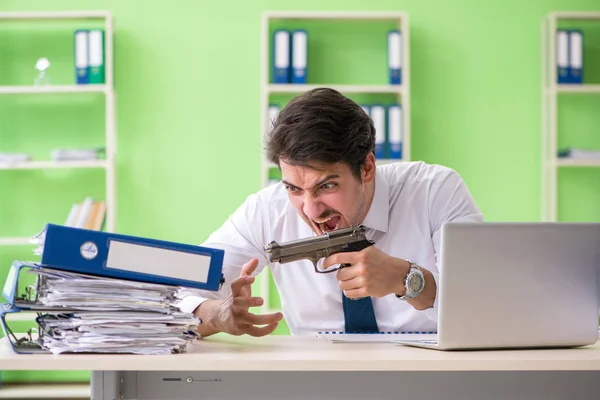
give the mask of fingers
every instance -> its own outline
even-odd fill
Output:
[[[258,314],[247,313],[245,320],[248,323],[252,325],[268,325],[279,322],[282,318],[281,313],[264,314],[256,315]]]
[[[258,265],[258,259],[254,258],[248,262],[243,265],[241,270],[240,277],[250,276],[256,269]]]
[[[350,299],[357,299],[369,296],[364,288],[357,288],[359,289],[355,289],[345,290],[343,291],[344,295]]]
[[[231,286],[231,290],[234,297],[244,296],[255,279],[253,276],[244,276],[236,279],[232,282]]]
[[[342,281],[339,282],[339,286],[341,290],[346,290],[359,289],[363,287],[364,287],[364,281],[365,280],[360,277],[352,277],[354,278],[348,280]]]
[[[246,333],[251,336],[257,337],[264,336],[271,334],[277,327],[278,323],[276,322],[263,327],[249,326]]]
[[[246,309],[250,307],[260,306],[263,304],[264,300],[260,297],[234,297],[233,302],[233,306],[236,307]]]
[[[341,282],[350,280],[354,279],[358,276],[360,275],[360,268],[356,265],[352,266],[343,268],[337,270],[336,275],[336,279]]]
[[[334,265],[343,264],[352,264],[356,263],[357,259],[357,252],[341,252],[329,256],[324,259],[322,265],[322,269],[326,269]]]

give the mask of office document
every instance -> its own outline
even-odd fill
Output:
[[[42,256],[41,263],[45,266],[72,272],[161,284],[190,287],[198,289],[219,290],[223,282],[222,270],[224,251],[219,249],[132,236],[57,225],[48,223],[43,230],[32,239],[33,243],[39,245],[35,252]]]
[[[290,80],[290,35],[289,31],[283,30],[277,30],[274,32],[273,49],[273,82],[277,84],[287,84]]]
[[[579,30],[571,30],[569,33],[569,46],[568,44],[569,52],[569,83],[576,84],[581,84],[583,80],[583,32]]]
[[[274,123],[277,118],[280,111],[280,109],[279,105],[275,104],[270,104],[267,112],[268,116],[267,133],[268,133],[273,129]]]
[[[76,30],[74,36],[75,64],[76,84],[85,84],[89,83],[88,74],[88,68],[89,64],[88,55],[88,30]]]
[[[360,333],[356,334],[352,333],[336,332],[318,332],[317,337],[331,343],[393,343],[397,340],[403,339],[408,340],[435,340],[437,337],[437,332],[392,332],[370,333]]]
[[[556,63],[557,83],[561,84],[568,83],[570,74],[569,67],[569,35],[568,31],[564,30],[558,30],[556,33]]]
[[[402,147],[403,143],[402,132],[403,123],[402,116],[402,106],[399,104],[394,104],[389,106],[388,111],[388,124],[389,158],[392,159],[402,159]]]
[[[370,111],[372,120],[376,131],[375,146],[375,159],[385,159],[386,128],[386,122],[385,109],[383,105],[376,104],[378,105],[372,105]]]
[[[388,58],[389,80],[389,84],[402,84],[402,36],[401,31],[397,30],[393,30],[388,33]]]
[[[10,338],[14,350],[21,353],[50,352],[54,354],[86,352],[101,353],[165,354],[182,352],[195,337],[200,320],[190,313],[184,313],[176,305],[186,293],[178,287],[94,276],[47,268],[35,263],[18,261],[13,263],[2,294],[6,302],[0,310],[0,314],[5,335]],[[16,338],[7,319],[12,313],[36,313],[37,337],[31,331],[26,338]],[[28,280],[26,274],[35,275],[35,283],[26,287],[24,291],[19,290]]]
[[[99,29],[94,29],[89,31],[89,84],[101,84],[105,83],[105,64],[104,41],[104,31]]]
[[[307,45],[308,45],[307,32],[306,30],[294,30],[292,33],[292,83],[297,84],[303,84],[307,83],[307,54],[308,50]]]

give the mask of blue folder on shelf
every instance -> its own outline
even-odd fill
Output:
[[[272,81],[276,84],[286,84],[290,83],[290,72],[291,51],[290,53],[291,41],[290,32],[286,30],[278,29],[273,34],[272,63],[273,73]]]
[[[223,283],[222,271],[224,254],[224,250],[192,245],[85,229],[52,224],[47,224],[44,231],[39,236],[43,236],[43,248],[41,264],[45,267],[86,274],[160,284],[218,291]]]

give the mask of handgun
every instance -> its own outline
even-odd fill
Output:
[[[271,262],[287,263],[303,259],[308,259],[313,263],[315,271],[319,273],[328,273],[333,272],[340,268],[348,266],[348,264],[342,264],[339,268],[323,270],[319,270],[317,264],[319,260],[333,254],[341,252],[350,252],[359,251],[374,244],[374,241],[367,239],[365,235],[366,228],[362,225],[346,228],[328,232],[314,237],[306,238],[280,243],[273,241],[266,245],[264,249],[269,255]]]

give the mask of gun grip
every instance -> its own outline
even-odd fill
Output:
[[[360,251],[374,244],[375,242],[371,240],[365,239],[364,240],[357,242],[350,243],[345,246],[341,249],[341,252],[353,252]],[[339,268],[342,268],[350,266],[350,264],[341,264]]]

